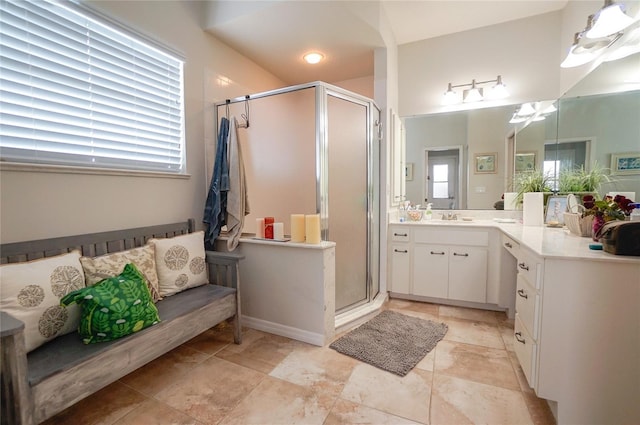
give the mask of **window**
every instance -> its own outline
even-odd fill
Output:
[[[148,42],[144,42],[91,13],[69,2],[2,0],[0,4],[0,144],[0,159],[4,161],[179,173],[184,173],[183,62]]]
[[[449,172],[447,164],[438,164],[433,166],[433,198],[438,199],[444,199],[449,198],[449,187],[448,176]]]

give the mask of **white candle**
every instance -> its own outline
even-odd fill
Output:
[[[306,243],[315,244],[319,244],[321,241],[320,218],[319,214],[315,214],[311,215],[305,215],[305,223]]]
[[[284,238],[284,224],[280,222],[273,224],[274,238],[276,240],[283,240]]]
[[[291,241],[299,243],[305,242],[305,218],[304,214],[291,214]]]
[[[257,219],[256,220],[256,231],[255,233],[257,238],[264,238],[265,236],[264,229],[265,231],[265,225],[264,218],[259,218]]]

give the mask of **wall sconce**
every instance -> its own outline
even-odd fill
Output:
[[[452,105],[462,102],[467,103],[478,102],[487,99],[500,99],[510,96],[504,84],[500,75],[499,74],[495,80],[477,81],[473,78],[471,83],[466,84],[452,85],[452,83],[448,83],[448,89],[444,94],[442,103],[446,105]],[[483,88],[477,86],[491,83],[497,83],[492,86],[490,91],[485,94]],[[452,89],[461,87],[469,87],[468,89],[464,89],[462,99],[458,95],[458,93]]]

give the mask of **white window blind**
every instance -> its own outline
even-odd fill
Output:
[[[183,89],[183,62],[170,55],[64,3],[44,1],[0,1],[0,157],[2,161],[54,164],[180,173],[184,172]]]

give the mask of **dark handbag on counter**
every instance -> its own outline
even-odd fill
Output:
[[[625,221],[615,220],[604,224],[601,228],[596,236],[599,238],[605,252],[617,255],[640,256],[640,221]]]

